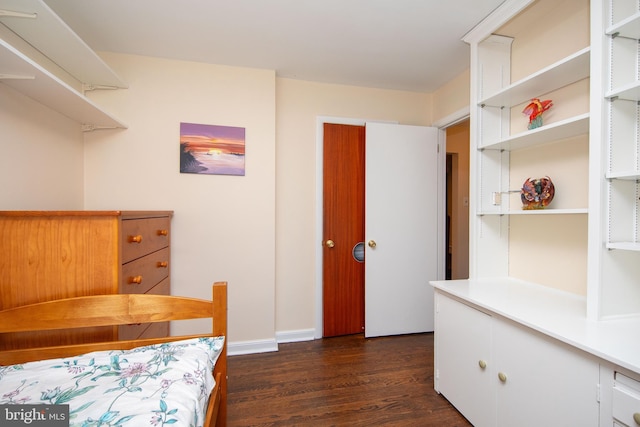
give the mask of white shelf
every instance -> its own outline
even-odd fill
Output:
[[[480,147],[480,149],[497,149],[511,151],[524,148],[564,139],[588,133],[589,129],[589,112],[581,115],[547,125],[511,136],[495,143],[485,145]]]
[[[84,130],[119,128],[127,128],[125,124],[108,113],[95,104],[80,91],[82,87],[97,88],[123,88],[127,86],[104,62],[101,58],[64,23],[42,0],[0,0],[0,82],[81,124]],[[11,16],[17,14],[22,16]]]
[[[640,251],[640,243],[632,242],[609,242],[605,245],[607,249],[615,249],[631,251]]]
[[[605,30],[606,35],[613,35],[636,39],[640,39],[640,12],[636,12],[634,15],[630,16],[616,24],[611,26]]]
[[[0,0],[0,9],[29,14],[36,14],[36,18],[0,17],[0,22],[50,59],[81,82],[87,84],[126,88],[127,84],[57,15],[41,0]]]
[[[7,43],[0,38],[0,82],[12,88],[75,121],[86,126],[88,130],[95,128],[127,128],[125,124],[104,111],[90,100]],[[15,77],[4,78],[8,75]]]
[[[513,210],[502,212],[497,211],[495,212],[480,212],[477,214],[478,216],[491,215],[497,216],[504,215],[556,215],[579,214],[588,214],[588,208],[562,209],[556,209],[548,208],[549,209],[517,210]]]
[[[640,81],[636,81],[618,88],[615,88],[605,94],[605,98],[610,100],[615,99],[620,99],[632,101],[640,101]]]
[[[590,48],[587,47],[529,76],[508,86],[497,93],[478,102],[479,106],[510,107],[520,104],[526,101],[554,90],[576,82],[588,77],[590,73]]]
[[[607,173],[605,176],[606,179],[611,179],[624,180],[633,181],[640,180],[640,171],[625,171],[623,172]]]

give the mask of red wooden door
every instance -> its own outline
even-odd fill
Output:
[[[365,130],[364,126],[356,126],[324,123],[323,174],[323,333],[324,337],[361,333],[364,329],[364,268],[363,251],[359,262],[354,255],[354,248],[364,240],[364,222]]]

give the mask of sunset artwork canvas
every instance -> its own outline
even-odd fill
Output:
[[[204,174],[233,175],[245,176],[245,128],[225,126],[188,123],[180,123],[180,173]]]

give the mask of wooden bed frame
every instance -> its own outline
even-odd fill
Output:
[[[225,343],[213,373],[216,384],[210,395],[204,426],[208,427],[215,426],[226,427],[227,405],[227,282],[215,282],[212,287],[213,297],[212,301],[189,298],[159,295],[130,294],[77,297],[22,306],[0,311],[0,333],[36,331],[75,328],[90,326],[103,326],[163,322],[177,320],[204,318],[212,318],[212,334],[180,336],[47,347],[13,350],[0,351],[0,365],[8,365],[37,360],[74,356],[88,352],[117,349],[129,349],[140,346],[185,339],[208,336],[225,336]]]

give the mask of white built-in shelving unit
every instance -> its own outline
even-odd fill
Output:
[[[601,230],[595,243],[601,275],[593,278],[589,295],[591,311],[596,318],[637,315],[640,311],[640,123],[640,63],[638,46],[640,42],[640,6],[636,0],[602,0],[602,18],[600,33],[595,42],[601,44],[603,85],[593,90],[592,96],[599,105],[594,105],[593,110],[600,109],[602,120],[599,137],[603,155],[600,172],[600,185],[603,189],[598,213]]]
[[[0,0],[0,83],[8,86],[81,124],[84,130],[108,128],[127,128],[124,123],[107,112],[84,95],[85,91],[126,88],[127,86],[106,63],[41,0]]]
[[[608,66],[606,71],[608,86],[605,91],[605,123],[608,156],[605,176],[607,180],[608,200],[608,229],[606,243],[607,249],[627,251],[640,251],[640,243],[638,227],[640,180],[638,121],[640,94],[640,81],[638,77],[638,43],[640,39],[640,13],[633,7],[635,2],[611,0],[606,30],[605,57]]]
[[[435,365],[435,388],[446,396],[475,426],[538,425],[625,426],[640,425],[640,235],[640,2],[636,0],[508,0],[464,38],[471,46],[470,279],[436,282]],[[545,210],[522,210],[518,192],[530,172],[554,178],[556,197]],[[552,99],[555,105],[544,115],[544,126],[524,131],[522,109],[531,98]],[[562,12],[564,18],[543,19]]]
[[[564,267],[559,255],[550,257],[552,263],[545,274],[516,271],[515,266],[524,264],[512,248],[529,244],[515,239],[526,234],[516,230],[530,226],[540,240],[549,239],[549,246],[537,241],[534,247],[543,254],[553,254],[559,241],[569,241],[577,235],[589,235],[584,243],[574,242],[566,246],[585,254],[580,265],[573,264],[584,278],[572,288],[582,290],[587,318],[594,321],[640,315],[640,258],[637,254],[640,250],[640,59],[640,14],[636,0],[605,0],[590,2],[591,19],[587,26],[591,31],[589,45],[565,53],[563,57],[511,82],[513,62],[512,49],[515,39],[496,31],[472,43],[472,160],[472,202],[470,271],[472,277],[512,277],[546,286],[557,287],[549,277]],[[522,211],[518,194],[526,175],[518,176],[512,159],[528,156],[537,160],[544,157],[551,147],[551,153],[562,152],[569,162],[574,153],[582,149],[584,139],[588,140],[587,177],[576,182],[556,182],[556,198],[546,210]],[[571,103],[571,99],[562,98],[556,104],[555,95],[571,85],[578,87],[584,80],[588,109],[575,108],[533,130],[524,130],[513,123],[521,119],[520,110],[531,98],[554,99],[552,111]],[[567,215],[573,215],[575,227],[584,227],[578,231],[555,223]],[[551,175],[544,161],[537,161],[540,176]],[[515,216],[525,218],[549,218],[543,220],[512,220]],[[555,230],[555,236],[544,235],[547,228]],[[535,12],[538,1],[526,6]],[[550,158],[556,164],[562,164],[563,158]],[[567,238],[553,239],[566,231]],[[586,196],[570,198],[578,193]]]

